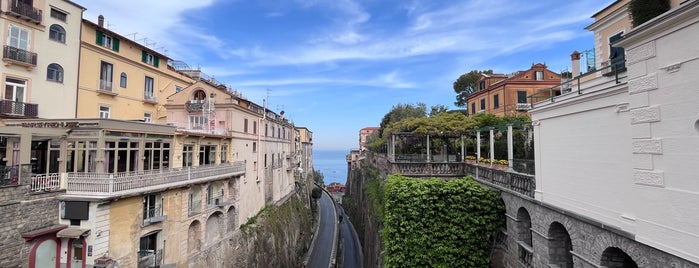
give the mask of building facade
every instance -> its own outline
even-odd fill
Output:
[[[379,130],[379,127],[364,127],[366,128],[362,128],[359,132],[359,145],[360,151],[363,151],[367,149],[366,146],[367,138]]]
[[[42,0],[40,1],[1,1],[0,6],[0,41],[3,45],[3,67],[0,71],[3,88],[0,104],[0,118],[66,118],[75,116],[80,46],[80,22],[84,8],[70,1],[60,0]]]
[[[110,30],[104,26],[104,18],[100,16],[97,24],[86,19],[82,19],[82,36],[80,48],[80,74],[78,95],[77,118],[108,118],[124,120],[138,120],[146,122],[166,123],[167,113],[164,107],[166,97],[192,84],[195,81],[188,76],[175,70],[168,57],[152,49]]]
[[[526,113],[530,108],[530,97],[533,95],[547,96],[560,94],[560,89],[551,89],[561,83],[561,75],[549,70],[543,63],[533,64],[530,69],[523,71],[519,71],[510,75],[494,74],[482,74],[478,81],[478,87],[476,91],[467,97],[467,107],[469,114],[473,115],[479,113],[491,113],[499,116]]]

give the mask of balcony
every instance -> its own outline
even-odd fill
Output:
[[[9,4],[9,10],[5,12],[11,14],[19,18],[39,24],[42,22],[42,10],[29,5],[17,0],[7,0]]]
[[[19,102],[8,100],[0,100],[0,115],[5,116],[17,117],[21,117],[28,118],[28,117],[35,118],[38,116],[38,104],[33,104],[29,103]]]
[[[152,95],[144,95],[144,99],[143,101],[147,103],[156,104],[158,103],[157,97]]]
[[[156,251],[152,250],[139,250],[138,253],[138,268],[160,267],[162,263],[162,249],[160,249]]]
[[[156,207],[151,207],[146,209],[146,215],[144,215],[144,219],[143,221],[144,225],[147,225],[156,223],[161,222],[167,219],[167,215],[163,215],[163,211],[162,206],[154,206]]]
[[[61,185],[66,185],[66,194],[70,196],[74,195],[78,196],[100,198],[113,198],[122,196],[144,194],[142,193],[158,191],[169,188],[180,187],[196,183],[201,183],[219,179],[245,175],[245,165],[243,161],[238,162],[215,165],[200,166],[196,167],[172,168],[168,169],[117,173],[63,173],[62,181],[67,181]]]
[[[465,174],[473,176],[474,180],[480,183],[485,184],[498,189],[505,190],[518,193],[522,195],[534,198],[535,186],[536,181],[534,176],[530,175],[512,172],[504,171],[484,166],[465,163]]]
[[[37,60],[38,54],[26,50],[6,45],[3,48],[3,61],[20,65],[25,66],[30,70],[37,65]]]
[[[188,112],[195,112],[202,111],[204,107],[204,101],[196,100],[189,100],[185,105],[186,108]]]
[[[98,79],[98,86],[97,93],[99,94],[103,94],[107,95],[114,96],[118,95],[117,89],[113,87],[113,83],[112,81],[100,79],[99,81]]]
[[[527,103],[517,103],[516,106],[516,110],[519,111],[529,111],[527,110],[531,109],[531,104]]]

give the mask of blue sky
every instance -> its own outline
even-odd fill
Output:
[[[358,147],[358,130],[367,126],[377,126],[394,104],[423,102],[429,105],[445,105],[453,109],[455,98],[452,83],[462,74],[474,69],[492,69],[497,73],[508,73],[529,68],[532,63],[546,63],[551,70],[558,72],[570,67],[570,54],[575,50],[582,51],[593,47],[593,34],[583,28],[592,22],[591,15],[610,4],[613,0],[566,1],[554,0],[529,1],[511,0],[463,0],[441,1],[379,0],[262,0],[255,1],[180,0],[121,0],[78,3],[88,8],[83,17],[96,23],[98,14],[105,15],[106,27],[125,36],[133,37],[176,60],[181,60],[239,91],[247,98],[259,104],[268,98],[268,107],[278,112],[282,110],[298,126],[305,126],[314,132],[314,148],[318,150],[347,150]]]

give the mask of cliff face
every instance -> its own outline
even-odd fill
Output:
[[[190,259],[189,267],[211,268],[218,267],[302,267],[304,256],[308,249],[311,241],[312,225],[312,217],[309,205],[309,193],[301,187],[286,202],[280,205],[268,205],[257,215],[244,224],[228,239],[209,247],[196,256]]]
[[[364,267],[383,267],[383,257],[382,255],[383,247],[380,235],[380,230],[382,229],[383,207],[383,192],[382,188],[386,176],[374,168],[375,164],[371,158],[365,158],[359,166],[360,167],[349,170],[343,207],[354,225],[362,244],[364,257]]]

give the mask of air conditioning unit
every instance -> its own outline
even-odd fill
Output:
[[[527,103],[517,103],[516,108],[516,110],[525,111],[530,109],[531,108],[531,104]]]

